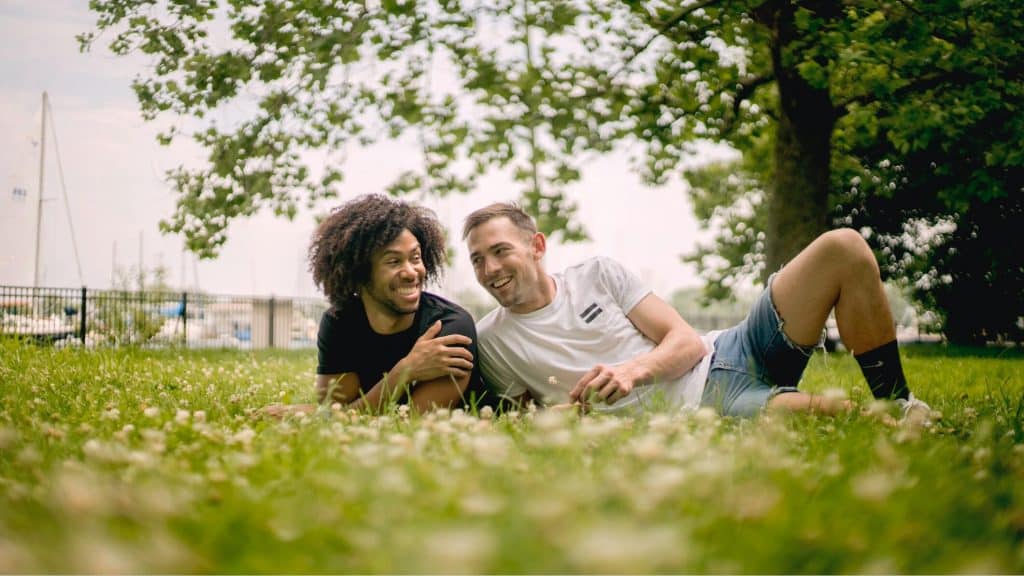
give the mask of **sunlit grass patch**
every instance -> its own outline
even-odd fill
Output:
[[[311,400],[314,356],[309,352],[62,351],[3,342],[0,351],[0,572],[133,572],[1020,572],[1024,570],[1024,361],[1019,352],[909,350],[905,362],[914,389],[944,415],[929,431],[892,427],[858,413],[835,418],[766,416],[743,422],[707,413],[650,415],[633,419],[528,411],[491,418],[454,410],[415,417],[396,411],[380,418],[331,409],[282,421],[255,419],[254,410],[269,403]],[[867,394],[854,361],[838,355],[813,359],[803,387],[819,392],[838,391],[866,406]]]

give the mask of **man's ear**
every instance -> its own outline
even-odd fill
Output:
[[[535,260],[540,260],[546,254],[546,238],[543,233],[537,232],[531,237],[530,244],[531,250]]]

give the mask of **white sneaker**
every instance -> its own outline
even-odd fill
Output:
[[[933,411],[928,404],[918,399],[911,392],[908,399],[897,399],[896,404],[900,408],[901,414],[900,423],[928,428],[933,424],[933,420],[937,419],[938,413]]]

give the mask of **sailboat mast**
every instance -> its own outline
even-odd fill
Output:
[[[45,152],[46,118],[48,102],[48,95],[45,90],[42,95],[41,125],[40,140],[40,162],[39,175],[37,219],[34,268],[34,286],[39,288],[40,282],[40,257],[41,235],[41,227],[43,203],[44,182],[45,168]]]

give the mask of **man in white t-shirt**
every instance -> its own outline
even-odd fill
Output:
[[[733,328],[700,336],[675,310],[617,262],[603,257],[591,258],[558,274],[547,274],[543,264],[547,240],[529,216],[514,204],[496,203],[471,213],[466,219],[463,231],[477,280],[501,305],[478,323],[478,347],[484,379],[508,399],[520,403],[533,400],[545,406],[580,404],[594,410],[631,413],[652,408],[683,409],[712,406],[725,415],[750,416],[767,407],[828,412],[851,408],[849,403],[803,393],[796,388],[812,351],[820,341],[826,319],[834,309],[843,343],[854,353],[875,398],[894,399],[906,414],[923,421],[931,415],[927,405],[911,396],[900,362],[892,319],[874,255],[858,232],[840,229],[823,234],[770,279],[768,285],[746,319]]]

